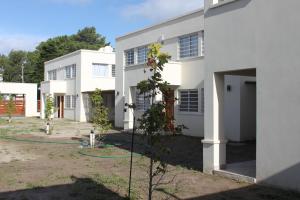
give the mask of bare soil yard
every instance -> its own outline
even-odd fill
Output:
[[[21,141],[0,138],[0,200],[8,199],[21,200],[68,200],[91,199],[125,199],[127,192],[129,168],[129,159],[128,154],[130,135],[116,131],[112,131],[105,138],[106,144],[113,144],[117,146],[93,150],[80,148],[78,139],[86,137],[92,125],[85,123],[76,123],[64,120],[55,122],[55,133],[51,136],[45,136],[41,129],[44,123],[38,119],[28,118],[30,119],[18,119],[9,125],[0,120],[0,135],[19,138]],[[168,171],[165,181],[173,180],[170,184],[164,185],[157,188],[154,199],[227,200],[231,199],[254,200],[300,200],[300,195],[292,192],[238,182],[215,176],[202,174],[202,147],[200,139],[191,137],[177,136],[175,137],[165,137],[165,144],[172,149],[171,155],[163,157],[169,165]],[[133,199],[146,199],[147,191],[147,168],[148,158],[143,155],[144,146],[142,138],[137,138],[135,152],[139,154],[134,157],[133,186]],[[79,154],[80,151],[96,156],[111,155],[116,156],[121,155],[125,157],[112,159],[86,156]],[[253,146],[249,145],[245,150],[245,155],[241,158],[232,155],[231,160],[242,160],[253,155],[247,153]],[[48,141],[59,143],[48,143],[26,142],[21,140]]]

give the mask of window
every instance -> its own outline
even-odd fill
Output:
[[[76,106],[76,96],[74,95],[72,95],[72,108],[75,108]]]
[[[129,50],[125,51],[125,60],[126,66],[135,64],[134,59],[135,55],[134,57],[134,49]]]
[[[74,109],[76,106],[76,95],[66,95],[65,98],[65,108],[70,109]]]
[[[71,96],[69,95],[67,95],[65,99],[65,108],[71,108]]]
[[[76,76],[76,66],[74,63],[71,68],[72,74],[72,78],[75,78]]]
[[[201,56],[204,56],[204,31],[201,31],[201,40],[200,53]]]
[[[149,94],[140,94],[139,90],[136,90],[136,103],[135,101],[136,106],[136,110],[141,111],[145,111],[149,109],[150,107],[150,99]]]
[[[116,69],[115,65],[112,65],[112,77],[116,77]]]
[[[56,70],[50,70],[52,71],[48,71],[48,80],[56,80],[57,78],[56,74],[57,76]]]
[[[92,73],[93,77],[108,77],[109,75],[109,66],[106,64],[93,63],[92,66]]]
[[[204,88],[201,88],[201,104],[200,109],[201,113],[204,113],[205,107],[204,109],[205,105],[204,100],[205,102],[204,98],[205,100]]]
[[[179,110],[182,112],[198,112],[198,90],[181,90],[180,93],[180,103]]]
[[[68,79],[77,77],[76,76],[76,66],[74,63],[73,65],[65,66],[66,78]]]
[[[180,58],[193,57],[198,56],[198,34],[192,34],[194,35],[183,36],[179,38],[179,50]]]
[[[138,50],[138,64],[146,63],[147,61],[147,56],[148,50],[147,46],[143,46],[145,47],[139,47]]]

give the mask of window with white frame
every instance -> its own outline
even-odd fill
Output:
[[[203,56],[204,56],[205,51],[204,40],[204,31],[201,31],[201,40],[200,51],[200,55]]]
[[[138,56],[138,64],[142,64],[147,62],[147,58],[148,48],[147,46],[145,46],[137,48]]]
[[[65,108],[70,109],[71,107],[71,95],[66,95],[65,98]]]
[[[134,59],[135,61],[134,49],[129,49],[131,50],[126,50],[125,53],[125,62],[126,66],[132,65],[135,64]]]
[[[109,75],[109,66],[108,64],[94,63],[92,65],[92,76],[95,77],[108,77]]]
[[[204,103],[205,99],[204,88],[201,88],[200,92],[201,90],[201,102],[200,109],[201,113],[204,113],[205,107],[205,101]]]
[[[76,106],[76,95],[66,95],[65,98],[65,108],[68,109],[74,109]]]
[[[116,66],[114,65],[112,65],[112,72],[111,70],[112,74],[112,77],[116,77]]]
[[[52,71],[48,71],[48,80],[57,80],[57,74],[56,70],[50,70]]]
[[[72,95],[72,108],[75,108],[76,106],[76,95]]]
[[[198,112],[199,99],[198,96],[198,90],[196,89],[192,89],[190,90],[181,90],[179,91],[180,99],[179,111],[184,112]]]
[[[193,57],[198,56],[198,33],[190,35],[188,35],[179,37],[179,57],[182,58]]]
[[[141,94],[139,90],[136,90],[136,99],[135,97],[136,110],[141,111],[145,111],[149,109],[150,107],[150,98],[149,94],[143,93]]]
[[[65,71],[66,79],[75,78],[76,76],[76,66],[75,64],[71,64],[73,65],[65,66]]]

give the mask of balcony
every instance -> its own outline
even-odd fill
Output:
[[[62,80],[51,80],[49,81],[45,81],[41,83],[41,92],[44,93],[48,94],[61,93],[66,93],[67,83],[66,81]]]
[[[138,65],[134,65],[125,67],[125,73],[126,81],[129,87],[132,86],[136,86],[139,82],[143,80],[147,80],[152,74],[148,69],[144,74],[145,64],[140,64]],[[166,64],[165,63],[164,70],[162,73],[162,77],[164,81],[167,81],[170,85],[175,86],[180,86],[181,84],[181,76],[182,68],[181,63],[177,62],[170,62]]]

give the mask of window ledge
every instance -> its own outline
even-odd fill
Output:
[[[208,7],[211,9],[223,6],[223,5],[237,1],[238,0],[224,0],[224,1],[214,4],[212,4]]]
[[[179,58],[175,61],[178,62],[182,62],[187,61],[200,59],[204,59],[204,56],[195,56],[193,57]]]
[[[177,114],[180,115],[189,115],[200,116],[204,116],[204,114],[200,112],[186,112],[178,111]]]

